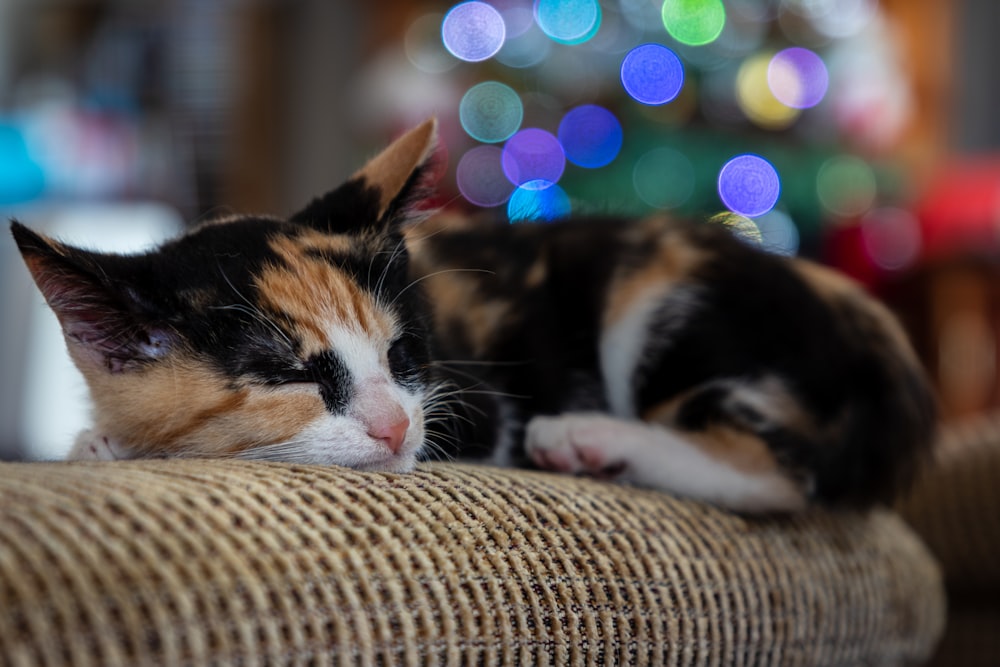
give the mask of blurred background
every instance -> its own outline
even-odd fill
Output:
[[[385,0],[0,0],[0,213],[69,241],[95,248],[126,251],[150,245],[206,217],[229,211],[286,214],[342,180],[392,137],[434,113],[443,132],[436,204],[464,211],[489,210],[518,224],[540,224],[563,215],[593,213],[707,215],[731,209],[751,220],[739,230],[774,252],[818,258],[859,278],[901,314],[937,387],[946,419],[962,419],[1000,405],[997,345],[1000,321],[1000,83],[994,69],[1000,58],[1000,3],[987,0],[504,0],[468,3]],[[60,335],[7,235],[0,249],[0,459],[51,458],[64,453],[87,418],[84,386],[66,357]]]

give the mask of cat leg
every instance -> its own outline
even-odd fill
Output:
[[[116,440],[91,429],[85,429],[78,434],[72,447],[67,455],[65,460],[89,460],[110,461],[130,458],[126,450]]]
[[[542,468],[563,472],[589,474],[658,489],[745,512],[782,512],[802,509],[807,501],[801,485],[779,467],[764,443],[751,435],[727,429],[691,433],[678,431],[656,424],[620,419],[599,413],[569,413],[557,416],[536,416],[527,425],[525,446],[530,457]]]

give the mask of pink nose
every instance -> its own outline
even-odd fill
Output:
[[[381,423],[368,424],[367,434],[373,438],[382,441],[394,454],[398,454],[404,440],[410,424],[409,418],[404,415],[400,420],[396,421],[388,420]]]

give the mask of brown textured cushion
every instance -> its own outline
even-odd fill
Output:
[[[951,591],[956,594],[978,597],[988,593],[993,600],[1000,598],[1000,414],[993,414],[959,423],[950,424],[944,429],[935,452],[936,460],[918,482],[913,491],[899,506],[900,511],[922,537],[940,561]]]
[[[1000,663],[1000,414],[988,414],[962,422],[947,424],[938,443],[935,463],[918,482],[910,495],[899,505],[899,509],[939,560],[947,583],[949,602],[947,631],[933,662],[934,666],[994,667]]]
[[[930,654],[943,628],[944,603],[939,571],[921,543],[889,510],[863,514],[812,513],[791,519],[749,519],[654,492],[540,473],[448,464],[429,465],[412,475],[363,474],[336,468],[239,462],[149,461],[106,464],[9,464],[0,466],[0,660],[12,664],[476,664],[835,665],[918,664]]]

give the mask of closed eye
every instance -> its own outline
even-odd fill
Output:
[[[257,359],[255,360],[245,360],[241,369],[242,374],[261,384],[268,386],[280,386],[299,383],[313,383],[318,380],[315,371],[306,364],[291,365],[287,360],[267,359]]]
[[[411,375],[413,371],[413,360],[403,339],[399,338],[391,344],[387,353],[387,359],[390,372],[397,378],[402,378]]]
[[[425,343],[415,336],[405,334],[392,342],[387,352],[387,361],[389,369],[395,381],[403,385],[421,384],[425,380],[424,376],[426,372],[427,354]]]
[[[273,374],[264,379],[264,383],[270,386],[281,386],[293,384],[310,383],[316,383],[317,381],[315,374],[308,370],[301,370],[295,369]]]

